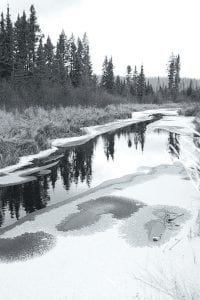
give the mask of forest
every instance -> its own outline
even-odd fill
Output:
[[[132,111],[148,108],[154,108],[159,105],[179,106],[180,103],[196,103],[192,111],[199,111],[198,103],[200,96],[200,89],[194,80],[186,80],[180,78],[181,61],[179,55],[171,55],[167,64],[167,72],[165,82],[158,77],[153,85],[151,79],[145,76],[144,66],[125,66],[126,76],[115,75],[113,58],[106,55],[102,65],[102,74],[94,74],[88,38],[86,33],[81,37],[76,38],[73,34],[68,38],[63,29],[58,38],[57,42],[54,46],[49,35],[46,39],[38,23],[36,11],[32,4],[28,16],[24,10],[23,15],[18,15],[17,20],[13,23],[8,5],[6,13],[1,12],[0,25],[0,156],[0,168],[18,162],[22,155],[34,154],[51,147],[51,139],[75,136],[84,134],[83,127],[104,124],[119,119],[130,118]],[[194,113],[189,110],[189,114]]]
[[[189,86],[180,88],[180,56],[171,55],[167,66],[167,84],[161,84],[158,77],[156,90],[152,85],[150,81],[145,77],[144,66],[125,66],[126,72],[126,76],[122,77],[114,74],[114,63],[112,57],[105,57],[102,66],[102,74],[94,74],[90,54],[90,50],[88,38],[86,32],[83,37],[76,38],[73,34],[68,38],[62,29],[55,47],[53,44],[49,35],[46,39],[42,32],[38,23],[36,11],[32,4],[28,17],[25,11],[13,23],[10,13],[10,9],[8,5],[6,13],[1,12],[0,31],[0,106],[8,109],[35,106],[49,107],[63,105],[61,106],[78,105],[89,106],[91,105],[103,107],[109,104],[128,103],[161,103],[171,101],[198,101],[200,93],[199,87],[195,87],[191,79]]]

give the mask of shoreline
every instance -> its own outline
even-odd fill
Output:
[[[105,124],[120,122],[124,120],[131,120],[131,111],[142,112],[148,109],[173,109],[178,109],[177,105],[169,103],[164,105],[136,104],[110,106],[100,110],[107,114],[105,120],[101,119],[98,119],[99,115],[98,109],[91,107],[91,110],[94,110],[95,114],[88,117],[86,108],[69,108],[71,113],[67,109],[63,112],[60,108],[57,112],[56,109],[48,112],[39,108],[35,113],[33,109],[28,110],[29,117],[28,124],[26,119],[20,121],[23,115],[18,114],[15,121],[15,116],[6,112],[0,111],[0,119],[2,122],[2,127],[0,133],[0,150],[1,154],[0,159],[0,172],[7,172],[30,163],[35,158],[41,158],[49,155],[57,150],[54,146],[56,143],[55,135],[56,133],[52,126],[58,126],[52,122],[51,118],[55,119],[55,122],[62,123],[61,130],[65,127],[69,129],[69,122],[67,115],[68,114],[73,116],[73,120],[69,120],[74,123],[74,119],[76,123],[75,127],[70,127],[77,132],[79,132],[79,134],[71,132],[71,134],[68,132],[65,137],[60,137],[57,135],[60,140],[71,139],[72,142],[83,139],[84,133],[82,128],[86,128],[86,134],[87,132],[87,126],[95,128],[99,127],[107,125]],[[22,136],[29,134],[29,127],[32,132],[31,135],[35,134],[37,128],[39,128],[39,136],[36,134],[36,141],[33,139],[28,139]],[[36,123],[44,124],[50,122],[47,128],[41,131],[40,127],[41,125]],[[23,123],[21,126],[19,122],[25,122],[25,126],[29,126],[23,129]],[[83,117],[81,113],[86,109],[86,113]],[[83,126],[84,122],[89,122],[89,125]],[[77,115],[80,109],[80,115]],[[59,112],[60,116],[56,116]],[[34,120],[33,125],[30,124]],[[65,136],[64,132],[61,136]],[[12,119],[8,122],[9,118]]]
[[[127,126],[131,124],[152,119],[148,117],[148,114],[170,111],[170,107],[166,108],[159,107],[156,109],[148,110],[142,110],[133,112],[131,118],[123,119],[121,120],[119,119],[113,122],[82,128],[81,130],[86,133],[80,136],[75,136],[50,140],[51,147],[47,149],[40,151],[39,153],[27,155],[20,157],[18,163],[9,165],[0,169],[0,173],[7,173],[15,171],[19,168],[27,165],[31,165],[33,160],[36,159],[43,158],[47,157],[57,151],[59,146],[60,147],[74,146],[78,145],[83,144],[96,136],[106,132]],[[146,111],[146,118],[144,118],[145,111]],[[134,113],[134,118],[133,116]]]

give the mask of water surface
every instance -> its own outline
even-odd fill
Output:
[[[171,162],[173,157],[178,157],[180,150],[179,135],[175,133],[159,130],[147,132],[148,124],[153,121],[146,121],[131,125],[99,136],[82,145],[60,149],[56,153],[45,159],[35,160],[33,165],[39,167],[36,173],[31,173],[31,181],[27,183],[4,187],[0,188],[0,227],[4,227],[15,222],[25,215],[62,201],[67,199],[76,194],[94,187],[107,180],[112,179],[135,172],[139,167],[146,166],[155,166]],[[22,169],[28,171],[29,166]]]

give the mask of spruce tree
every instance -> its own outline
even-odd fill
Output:
[[[149,81],[149,79],[146,85],[145,92],[146,95],[153,95],[154,91],[153,92],[153,88]]]
[[[83,46],[82,42],[79,37],[77,41],[77,48],[75,56],[74,70],[73,79],[72,84],[73,82],[74,87],[78,87],[82,84],[83,84],[83,76],[84,71],[83,56]]]
[[[179,91],[180,79],[180,57],[179,54],[176,58],[175,63],[175,77],[174,81],[175,87],[175,97],[177,97]]]
[[[186,94],[189,98],[192,94],[193,92],[193,83],[191,79],[189,85],[189,86],[186,91]]]
[[[27,79],[29,67],[28,54],[28,23],[27,21],[25,12],[23,12],[23,14],[20,18],[19,14],[16,23],[15,21],[14,32],[14,74],[15,80],[19,83],[25,83],[24,80]]]
[[[179,90],[180,78],[180,56],[175,56],[172,54],[169,60],[168,67],[168,89],[171,96],[174,100],[177,98]]]
[[[114,69],[112,57],[111,57],[109,61],[108,60],[107,73],[108,77],[107,78],[107,91],[111,93],[114,92],[115,83],[114,78]]]
[[[108,59],[106,55],[105,57],[102,68],[101,84],[101,88],[102,87],[106,89],[107,77],[108,76],[107,73],[108,63]]]
[[[13,71],[13,26],[11,21],[10,14],[9,6],[7,7],[6,22],[5,39],[5,60],[7,77],[10,78]]]
[[[77,52],[77,47],[75,41],[74,35],[72,34],[69,41],[69,75],[71,83],[75,86],[76,84],[76,63],[77,56],[76,58]]]
[[[42,38],[40,38],[39,44],[36,55],[35,62],[35,72],[34,76],[36,77],[36,81],[39,82],[42,80],[44,80],[46,77],[46,68],[45,53],[44,49],[43,42]]]
[[[6,62],[6,34],[5,21],[3,13],[1,14],[0,27],[0,77],[2,78],[6,78],[8,76]]]
[[[117,94],[121,95],[122,93],[122,85],[121,80],[119,75],[116,76],[115,85],[115,90]]]
[[[55,71],[57,80],[63,85],[66,84],[67,76],[67,50],[66,46],[67,38],[64,31],[62,31],[59,37],[56,48],[55,63],[56,64]]]
[[[140,101],[142,100],[145,94],[146,85],[145,80],[144,69],[142,64],[141,68],[140,75],[139,73],[138,80],[137,95]]]
[[[28,22],[28,60],[29,66],[28,64],[29,71],[32,73],[34,71],[37,47],[38,42],[40,38],[40,28],[37,22],[37,18],[35,9],[33,5],[31,5],[30,10],[30,16]]]
[[[138,75],[137,68],[135,65],[133,76],[132,82],[131,93],[133,96],[137,96],[138,81]]]
[[[174,85],[175,69],[175,58],[173,54],[172,54],[169,60],[168,67],[168,88],[171,95],[173,95],[174,89]]]
[[[131,90],[132,80],[132,69],[130,65],[127,66],[126,81],[127,93],[127,97],[130,97]]]
[[[92,65],[90,55],[89,42],[87,36],[87,34],[85,33],[82,40],[83,51],[82,55],[83,71],[83,83],[87,85],[91,83],[92,77]]]
[[[48,79],[52,79],[53,75],[54,59],[55,59],[54,52],[54,47],[49,36],[48,35],[46,43],[44,45],[44,53],[46,65],[46,72]]]
[[[113,64],[112,57],[108,60],[107,56],[106,55],[103,65],[103,72],[101,80],[101,85],[107,92],[112,93],[114,92],[115,84],[114,72],[114,68]]]

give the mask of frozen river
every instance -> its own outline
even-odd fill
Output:
[[[81,144],[60,145],[57,151],[45,158],[33,160],[33,164],[22,167],[14,172],[2,172],[0,178],[0,233],[0,266],[1,270],[0,281],[2,299],[133,299],[174,299],[174,281],[190,267],[192,272],[199,272],[200,267],[194,270],[194,247],[191,253],[191,243],[200,244],[195,240],[198,235],[199,201],[199,151],[200,139],[193,128],[192,119],[178,116],[172,111],[156,111],[135,114],[136,122],[114,129],[104,130]],[[182,288],[183,295],[188,293]],[[169,276],[166,280],[165,272]],[[12,281],[12,290],[9,286]]]

